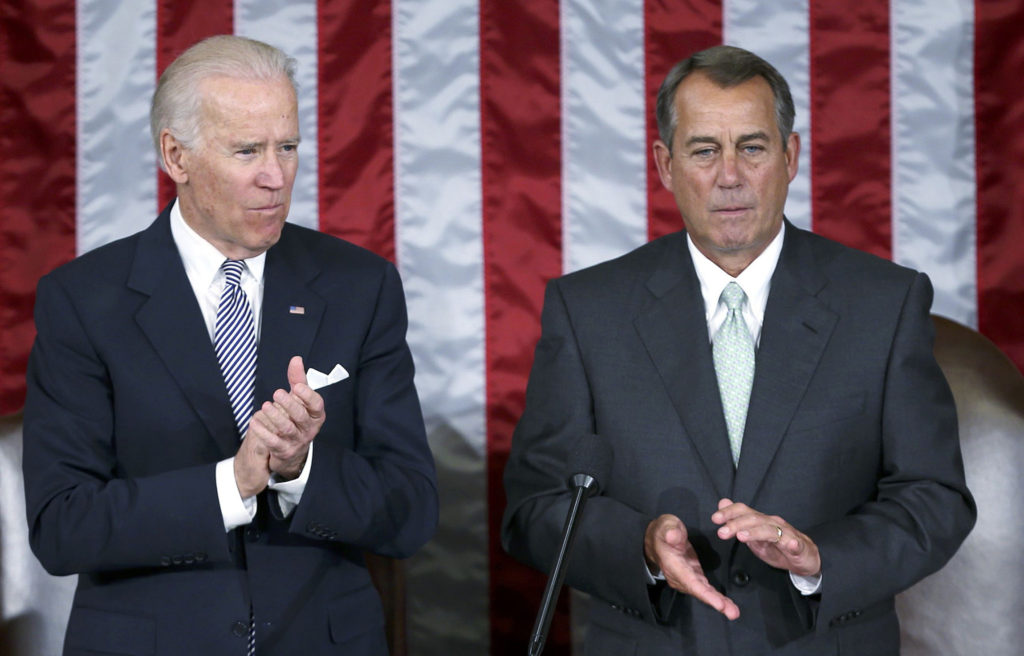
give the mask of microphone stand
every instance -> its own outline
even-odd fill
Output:
[[[537,616],[529,644],[529,656],[540,656],[544,648],[558,595],[566,574],[566,566],[568,554],[572,547],[575,538],[577,525],[587,498],[597,490],[596,478],[584,473],[573,474],[570,480],[575,490],[563,533],[563,539],[543,594],[542,603]]]

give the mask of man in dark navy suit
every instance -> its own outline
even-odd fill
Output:
[[[396,557],[410,556],[432,536],[438,516],[435,474],[414,386],[402,284],[392,264],[352,244],[286,223],[298,161],[299,134],[293,60],[265,43],[224,35],[200,42],[181,55],[162,76],[153,99],[152,130],[161,165],[176,184],[177,197],[146,230],[77,258],[39,281],[36,310],[37,339],[30,360],[24,432],[24,472],[31,547],[49,572],[80,575],[65,639],[64,654],[325,654],[386,655],[382,607],[363,560],[365,551]]]
[[[953,397],[932,355],[931,287],[927,276],[814,235],[785,221],[783,210],[789,183],[797,173],[800,146],[788,84],[770,64],[748,51],[722,45],[696,54],[673,67],[659,91],[654,155],[662,184],[673,194],[686,228],[613,260],[550,282],[524,412],[515,433],[505,476],[509,505],[504,518],[502,542],[510,553],[544,570],[550,566],[570,499],[565,483],[567,454],[595,439],[605,440],[614,454],[610,475],[586,508],[566,582],[594,596],[584,651],[589,656],[762,655],[898,655],[900,638],[893,596],[946,563],[973,525],[977,512],[964,480]]]

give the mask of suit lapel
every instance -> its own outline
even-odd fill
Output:
[[[787,223],[784,247],[772,281],[757,355],[754,380],[743,443],[733,494],[736,500],[752,503],[790,422],[816,369],[834,328],[838,317],[825,303],[820,295],[827,283],[814,261],[807,234]]]
[[[286,224],[279,242],[267,252],[262,317],[255,392],[257,410],[263,402],[271,399],[274,391],[279,388],[288,390],[287,365],[292,356],[298,355],[303,357],[305,369],[309,367],[309,353],[320,326],[326,304],[324,299],[309,286],[318,274],[318,269],[311,259],[311,254],[304,252],[292,226]]]
[[[151,226],[141,234],[127,285],[132,289],[148,296],[136,314],[135,319],[194,410],[217,444],[222,455],[228,457],[237,451],[239,440],[228,397],[213,347],[194,293],[190,285],[170,231],[169,213],[166,209]]]
[[[655,299],[635,319],[634,324],[670,396],[686,432],[700,456],[719,496],[724,496],[732,488],[733,467],[709,341],[703,301],[698,280],[682,233],[682,239],[667,251],[658,268],[648,281],[647,286]]]

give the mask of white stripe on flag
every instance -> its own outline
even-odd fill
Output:
[[[925,272],[931,277],[936,292],[933,311],[972,326],[977,326],[976,263],[976,179],[972,58],[966,54],[973,52],[974,6],[969,0],[896,0],[891,4],[893,127],[893,260]]]
[[[649,149],[646,143],[643,0],[624,0],[599,7],[591,3],[561,2],[562,81],[562,190],[563,271],[568,272],[620,255],[647,241],[646,163]]]
[[[318,127],[317,123],[318,103],[318,73],[317,0],[293,0],[285,4],[275,0],[235,0],[234,29],[236,34],[263,41],[277,47],[297,60],[296,80],[299,88],[299,121],[302,140],[300,147],[300,164],[296,178],[288,220],[293,223],[314,229],[318,228]]]
[[[486,454],[484,314],[478,5],[474,0],[396,0],[392,6],[394,87],[396,254],[403,276],[410,318],[409,339],[417,367],[416,384],[421,398],[430,445],[437,463],[442,504],[439,533],[409,564],[410,633],[413,644],[434,645],[448,654],[487,654],[490,647]]]
[[[723,41],[752,51],[766,59],[776,67],[789,84],[796,110],[794,129],[801,137],[799,164],[800,172],[790,185],[785,210],[786,216],[797,226],[810,229],[812,213],[811,192],[811,130],[809,44],[809,12],[807,0],[775,3],[767,3],[760,0],[726,0],[723,6]]]
[[[155,86],[155,50],[156,8],[154,0],[123,2],[116,0],[88,0],[77,3],[77,73],[76,92],[77,114],[76,149],[77,157],[76,222],[77,253],[81,254],[108,242],[135,232],[149,224],[156,215],[156,155],[150,139],[149,105]]]

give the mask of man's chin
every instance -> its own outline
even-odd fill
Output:
[[[276,244],[280,239],[283,228],[284,222],[280,221],[273,229],[267,229],[259,232],[258,234],[250,233],[244,243],[238,243],[246,252],[245,259],[257,256],[263,253]]]
[[[276,244],[280,240],[283,222],[281,228],[278,229],[276,233],[269,235],[260,242],[257,246],[259,248],[259,252],[264,252]]]
[[[287,211],[281,211],[270,215],[265,215],[261,217],[259,221],[250,224],[251,233],[253,238],[253,242],[264,243],[268,245],[272,245],[278,241],[286,221],[287,215]]]
[[[715,250],[724,253],[736,253],[751,248],[753,240],[750,235],[743,233],[726,234],[718,235],[714,242]]]

